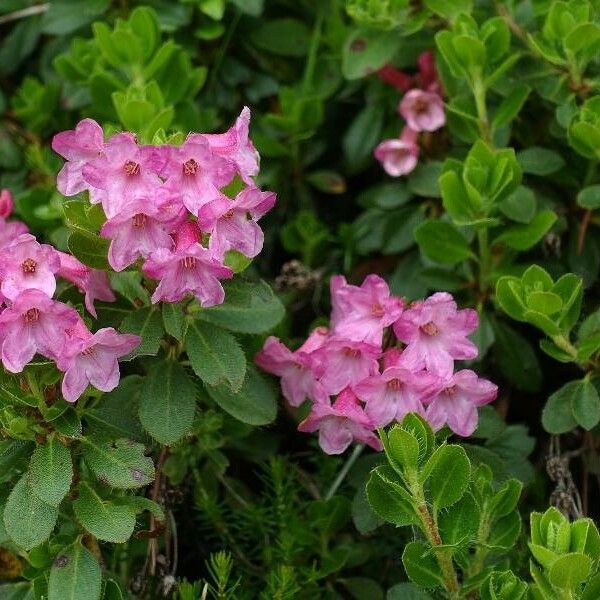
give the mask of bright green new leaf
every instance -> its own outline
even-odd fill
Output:
[[[434,588],[443,584],[443,577],[439,567],[430,549],[423,542],[409,542],[405,547],[402,556],[402,563],[409,578],[415,583],[426,588]]]
[[[429,494],[435,507],[439,509],[450,506],[461,499],[467,488],[470,475],[470,462],[463,448],[457,445],[443,445],[438,448],[430,458],[424,469],[428,474],[426,482],[429,487]]]

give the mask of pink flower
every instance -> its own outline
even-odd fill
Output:
[[[153,171],[152,150],[146,146],[138,146],[132,134],[128,133],[120,133],[112,136],[106,144],[104,154],[84,165],[82,172],[84,180],[94,187],[104,191],[102,199],[102,204],[107,217],[111,218],[117,215],[125,204],[132,199],[151,197],[156,187],[162,183],[157,174]]]
[[[399,105],[398,110],[407,123],[408,127],[417,132],[425,131],[432,132],[442,127],[446,122],[443,100],[438,94],[417,89],[413,89],[405,94]]]
[[[83,169],[88,162],[97,159],[104,151],[103,129],[93,119],[84,119],[77,124],[76,129],[62,132],[55,135],[52,141],[53,150],[67,160],[57,177],[57,188],[64,196],[71,196],[90,188],[89,184],[84,178],[82,173]]]
[[[324,452],[328,454],[342,454],[352,442],[358,442],[366,444],[378,451],[382,450],[381,442],[373,432],[373,424],[360,405],[356,396],[348,387],[340,393],[333,405],[326,403],[314,403],[309,416],[297,426],[299,431],[312,433],[319,430],[319,443]]]
[[[186,222],[180,229],[176,235],[176,245],[174,250],[163,248],[156,250],[144,264],[142,270],[150,277],[161,280],[152,297],[152,302],[156,303],[160,301],[173,302],[178,302],[188,293],[193,293],[204,308],[224,302],[225,293],[219,279],[228,279],[233,277],[233,271],[219,262],[210,250],[202,246],[197,242],[198,236],[197,226],[191,222]]]
[[[332,311],[331,324],[332,334],[341,338],[381,346],[384,329],[398,319],[402,313],[403,303],[401,299],[391,296],[387,283],[379,276],[372,274],[367,276],[360,287],[348,284],[342,275],[332,277],[330,284],[331,290]]]
[[[23,223],[19,221],[6,221],[0,217],[0,250],[2,250],[10,245],[22,235],[28,233],[28,227]]]
[[[425,410],[423,403],[429,401],[439,392],[442,381],[437,377],[425,371],[414,372],[408,369],[399,361],[397,365],[385,367],[383,373],[370,376],[352,387],[354,391],[360,399],[366,403],[365,411],[376,427],[385,427],[393,421],[401,422],[405,415],[413,411],[424,416]]]
[[[334,338],[327,341],[318,349],[313,352],[311,356],[321,383],[328,395],[336,395],[345,388],[353,386],[365,378],[378,373],[379,369],[378,359],[381,353],[378,347],[366,343]]]
[[[114,302],[116,299],[109,282],[107,274],[103,271],[92,269],[83,264],[72,255],[61,252],[57,252],[60,260],[60,267],[56,274],[74,285],[83,293],[85,293],[85,305],[89,313],[97,317],[94,305],[96,299],[108,302]]]
[[[375,148],[374,153],[375,158],[381,162],[384,169],[390,176],[396,177],[404,175],[412,172],[418,163],[419,151],[419,147],[416,141],[417,136],[416,132],[407,127],[405,127],[399,139],[389,139],[382,142]]]
[[[386,64],[376,72],[376,75],[384,82],[400,91],[405,92],[411,88],[413,80],[411,76],[397,69],[392,64]]]
[[[184,212],[180,210],[174,221],[170,213],[163,210],[158,200],[153,197],[138,197],[131,200],[121,207],[120,212],[105,223],[100,231],[102,236],[112,240],[108,252],[108,261],[112,268],[118,272],[135,263],[138,257],[148,258],[158,248],[171,249],[174,241],[168,232],[174,229],[177,219],[180,223],[186,217]]]
[[[103,328],[92,334],[83,326],[79,326],[72,332],[62,354],[58,357],[57,366],[65,373],[62,384],[62,390],[65,400],[73,402],[81,396],[89,384],[101,391],[108,392],[117,387],[120,377],[118,359],[132,351],[140,342],[141,338],[135,335],[117,333],[113,328]]]
[[[249,185],[253,185],[252,178],[258,174],[259,170],[259,155],[249,138],[250,109],[245,106],[234,124],[227,132],[220,134],[203,134],[203,138],[207,140],[212,151],[222,156],[235,165],[243,181]]]
[[[314,402],[328,402],[328,398],[322,386],[316,378],[310,353],[317,343],[322,343],[323,336],[318,327],[301,348],[294,352],[290,351],[279,339],[273,336],[268,337],[262,349],[255,357],[256,364],[267,372],[279,376],[281,380],[282,393],[290,405],[294,407],[300,406],[307,397]]]
[[[442,377],[448,376],[453,372],[453,359],[474,359],[478,353],[477,346],[467,338],[478,326],[478,316],[476,311],[472,309],[457,310],[457,306],[450,294],[439,291],[423,301],[414,303],[394,324],[394,331],[399,340],[407,344],[403,354],[403,361],[414,370],[424,368]]]
[[[0,193],[0,218],[5,219],[11,215],[14,208],[14,203],[11,192],[7,189],[2,189]]]
[[[3,250],[0,259],[0,290],[5,297],[12,300],[25,289],[37,289],[43,291],[49,298],[55,293],[56,283],[54,275],[60,267],[60,261],[56,252],[51,246],[39,244],[31,234],[23,234],[9,246]]]
[[[440,429],[446,423],[454,433],[464,437],[471,436],[477,425],[477,407],[493,402],[497,395],[497,386],[489,381],[478,377],[472,370],[462,370],[457,372],[447,380],[441,392],[431,401],[426,411],[426,418],[434,430]]]
[[[196,216],[201,207],[220,196],[219,188],[227,184],[233,179],[235,166],[217,154],[213,153],[206,139],[201,134],[190,134],[182,146],[170,148],[165,165],[161,171],[161,175],[167,179],[166,186],[170,191],[181,195],[183,203],[190,212]]]
[[[223,256],[226,251],[233,249],[238,251],[248,257],[252,258],[258,255],[262,249],[264,238],[263,232],[256,222],[261,217],[273,207],[277,196],[271,192],[263,192],[256,188],[250,187],[240,192],[233,201],[221,193],[219,198],[204,205],[199,211],[198,220],[201,229],[211,234],[209,246],[219,256]]]
[[[419,72],[418,76],[419,86],[421,89],[441,95],[441,88],[436,67],[434,54],[430,51],[426,51],[421,54],[418,59]]]
[[[21,372],[26,364],[30,362],[36,353],[54,360],[63,349],[66,336],[66,330],[74,327],[80,318],[75,310],[63,303],[52,300],[42,291],[35,289],[29,289],[24,291],[15,298],[10,306],[4,309],[0,315],[0,341],[2,345],[1,358],[5,368],[12,373]]]

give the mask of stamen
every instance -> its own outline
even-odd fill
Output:
[[[140,164],[133,161],[127,161],[124,165],[124,171],[127,176],[134,176],[139,174],[140,172]]]
[[[387,388],[391,390],[396,391],[400,390],[401,386],[402,385],[400,380],[396,378],[388,381],[386,385],[387,385]]]
[[[349,347],[345,347],[344,350],[344,354],[349,358],[358,358],[361,354],[360,350],[351,348]]]
[[[430,336],[434,336],[438,334],[439,330],[435,323],[431,322],[431,321],[420,327],[421,331]]]
[[[232,209],[229,210],[222,216],[226,219],[230,219],[232,218],[234,214],[234,210]]]
[[[385,314],[385,309],[378,303],[376,303],[372,305],[371,310],[372,315],[376,317],[383,317]]]
[[[38,321],[40,314],[40,310],[34,307],[27,310],[23,315],[23,316],[25,323],[33,323]]]
[[[195,161],[196,160],[192,158],[183,163],[183,171],[184,175],[194,175],[198,171],[199,167],[198,163]]]
[[[191,269],[195,268],[196,264],[196,258],[192,256],[189,256],[184,258],[180,261],[182,266],[186,269]]]
[[[37,263],[34,259],[30,258],[27,258],[27,259],[23,261],[22,265],[21,265],[23,273],[28,274],[32,274],[36,272]]]
[[[132,219],[132,223],[134,228],[141,228],[145,225],[147,218],[145,214],[140,213],[135,215]]]

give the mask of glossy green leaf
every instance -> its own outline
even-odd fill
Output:
[[[443,577],[439,567],[430,549],[423,542],[409,542],[405,547],[402,556],[402,563],[409,578],[415,583],[426,588],[434,588],[443,584]]]
[[[421,225],[415,230],[414,235],[422,253],[428,258],[436,262],[443,264],[454,264],[463,260],[474,257],[467,241],[458,230],[457,230],[450,224],[443,221],[430,220]]]

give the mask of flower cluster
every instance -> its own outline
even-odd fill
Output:
[[[84,118],[74,130],[62,132],[54,137],[52,148],[67,160],[58,176],[58,190],[69,197],[87,189],[91,203],[101,203],[107,219],[99,234],[111,241],[108,256],[109,265],[116,271],[121,271],[143,259],[142,270],[146,276],[159,281],[151,302],[178,302],[191,292],[204,307],[223,303],[224,293],[220,280],[231,278],[234,272],[224,264],[227,251],[236,251],[252,259],[262,250],[263,233],[257,222],[275,204],[276,194],[262,191],[254,185],[253,178],[259,172],[259,156],[248,136],[250,111],[245,107],[233,127],[223,134],[189,134],[182,145],[140,145],[131,133],[117,133],[105,142],[102,129],[94,120]],[[232,200],[222,190],[231,184],[240,190]]]
[[[400,420],[409,412],[421,414],[436,431],[446,425],[458,435],[469,436],[477,426],[477,407],[494,401],[498,387],[467,369],[454,371],[454,361],[476,358],[478,349],[467,337],[478,327],[478,315],[474,309],[459,309],[449,293],[436,293],[407,307],[402,299],[391,295],[386,282],[377,275],[369,275],[359,287],[348,284],[343,276],[334,276],[331,281],[332,314],[329,328],[317,327],[302,346],[293,353],[276,337],[269,337],[255,359],[261,368],[280,377],[283,395],[291,406],[298,407],[307,399],[312,403],[310,414],[299,426],[300,431],[310,432],[319,431],[319,444],[328,455],[341,453],[355,440],[379,450],[382,446],[374,430]]]
[[[88,311],[95,317],[94,303],[96,299],[107,301],[115,301],[106,273],[88,268],[71,255],[60,252],[46,244],[40,244],[22,222],[5,220],[12,214],[13,206],[12,195],[5,189],[0,193],[0,357],[5,370],[19,374],[37,353],[53,361],[63,373],[62,392],[66,400],[75,401],[85,390],[89,383],[101,391],[110,391],[116,387],[119,380],[118,358],[128,353],[139,344],[139,336],[120,334],[112,328],[103,328],[92,334],[75,308],[53,298],[57,285],[57,276],[75,285],[85,296],[85,304]]]
[[[417,166],[419,154],[418,137],[419,132],[432,132],[444,126],[446,120],[440,84],[435,66],[433,53],[424,51],[418,59],[419,72],[414,78],[388,65],[376,73],[385,82],[405,93],[397,108],[406,124],[398,138],[383,141],[374,149],[374,155],[382,164],[385,171],[390,175],[396,177],[410,173]]]

